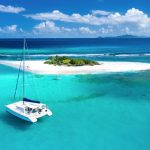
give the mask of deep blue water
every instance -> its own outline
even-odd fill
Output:
[[[131,38],[127,39],[113,38],[102,38],[84,39],[80,38],[82,39],[27,39],[27,46],[30,56],[31,57],[27,59],[45,59],[50,56],[52,55],[65,54],[66,56],[77,57],[89,58],[90,59],[108,61],[133,61],[146,62],[150,62],[150,38]],[[20,56],[21,58],[23,43],[23,39],[0,39],[0,59],[19,59]]]
[[[88,46],[100,46],[113,47],[111,46],[118,47],[122,47],[123,46],[128,47],[145,48],[149,48],[150,40],[150,38],[74,38],[52,38],[45,39],[45,38],[43,39],[26,39],[29,48],[37,48],[42,47],[40,48],[58,47],[71,47]],[[7,48],[22,48],[23,40],[24,39],[0,39],[0,47]]]

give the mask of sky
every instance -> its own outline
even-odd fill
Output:
[[[39,38],[72,38],[97,37],[102,36],[102,37],[123,35],[128,34],[140,36],[150,36],[150,4],[149,0],[0,0],[0,38],[16,38],[20,37]]]

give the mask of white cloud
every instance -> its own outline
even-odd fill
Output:
[[[59,37],[59,35],[66,37],[66,36],[71,37],[89,36],[94,37],[101,35],[99,36],[106,36],[124,34],[146,35],[150,35],[150,18],[147,14],[140,10],[139,9],[131,8],[124,13],[114,12],[110,12],[102,10],[93,10],[91,13],[83,15],[76,13],[70,14],[66,14],[59,11],[60,10],[55,10],[51,12],[33,14],[25,15],[27,18],[31,18],[35,20],[40,20],[41,22],[33,27],[33,32],[37,35],[50,35],[55,36],[55,35]],[[15,31],[15,27],[18,31],[17,26],[12,26],[8,27],[0,28],[0,32],[2,30],[6,31],[9,30]],[[61,26],[60,25],[58,21],[63,22],[70,23],[71,27]],[[73,25],[77,26],[75,29]],[[58,22],[59,26],[56,25]]]
[[[73,32],[77,29],[73,28],[60,27],[56,26],[56,24],[54,22],[50,21],[45,21],[43,22],[42,22],[34,26],[33,29],[34,31],[38,31],[40,33],[56,33],[69,32]]]
[[[93,10],[92,13],[94,15],[105,15],[103,16],[107,15],[106,16],[110,14],[111,14],[111,12],[100,10]]]
[[[74,28],[69,28],[61,27],[61,30],[65,32],[71,32],[77,30]]]
[[[12,26],[8,26],[7,25],[6,30],[12,32],[16,32],[17,28],[17,25],[10,25]]]
[[[52,26],[46,25],[45,26],[46,28],[52,31],[53,27],[54,31],[67,33],[69,32],[73,34],[87,35],[96,36],[100,34],[100,35],[105,36],[123,34],[145,35],[150,35],[150,20],[149,16],[142,11],[134,8],[127,10],[126,13],[122,14],[118,12],[112,13],[102,12],[108,15],[97,15],[101,13],[101,10],[94,11],[90,14],[85,15],[75,14],[70,15],[64,14],[57,10],[54,11],[50,13],[42,13],[33,15],[29,15],[26,17],[30,17],[37,20],[49,20],[51,21],[46,21],[40,25],[38,26],[44,26],[45,23],[51,22]],[[52,24],[52,20],[55,21],[60,21],[84,24],[90,25],[85,27],[82,26],[78,28],[74,28],[56,27],[54,23],[54,21]],[[90,30],[91,24],[92,26],[93,25],[94,30]]]
[[[109,27],[103,28],[105,27],[103,27],[99,29],[98,32],[103,35],[111,34],[110,35],[113,33],[114,33],[114,32],[113,28]]]
[[[93,30],[92,30],[88,27],[81,27],[77,28],[71,27],[73,28],[60,27],[56,26],[56,24],[54,22],[50,21],[46,21],[42,22],[38,24],[33,27],[33,31],[34,35],[39,36],[39,35],[42,36],[46,36],[44,37],[51,36],[49,37],[53,36],[60,37],[58,36],[63,37],[72,37],[76,36],[75,37],[92,35],[93,33],[93,35],[97,32]]]
[[[91,14],[81,15],[76,13],[70,14],[72,15],[65,14],[59,11],[60,10],[55,10],[51,12],[44,13],[40,13],[28,15],[25,16],[36,20],[40,20],[59,21],[77,23],[91,25],[98,26],[102,27],[107,25],[108,26],[114,26],[114,28],[118,28],[116,27],[120,26],[120,28],[124,28],[127,26],[130,27],[135,30],[141,30],[146,28],[149,30],[148,28],[150,28],[150,19],[147,14],[137,9],[134,8],[127,10],[127,12],[123,15],[118,12],[113,13],[101,10],[93,10]],[[123,29],[119,29],[121,30]]]
[[[22,28],[18,28],[18,26],[16,25],[12,25],[8,26],[0,27],[0,37],[4,38],[5,37],[13,37],[11,38],[15,37],[19,37],[17,38],[25,36],[27,33],[24,32]]]
[[[92,30],[87,27],[80,27],[79,30],[81,33],[86,34],[95,34],[97,32],[93,30]]]
[[[34,29],[35,29],[42,32],[60,32],[60,28],[56,26],[55,27],[55,23],[51,21],[47,21],[43,22],[35,26]]]
[[[21,12],[26,10],[24,9],[26,8],[20,7],[16,7],[9,5],[8,6],[0,5],[0,12],[9,13],[16,13],[16,14]]]
[[[150,21],[150,19],[147,14],[145,14],[141,11],[137,9],[134,8],[127,10],[128,11],[124,14],[126,15],[122,15],[119,13],[118,12],[110,15],[106,18],[108,23],[111,24],[128,24],[126,23],[131,24],[136,24],[141,27],[143,27],[149,25]]]
[[[35,14],[25,15],[27,18],[31,18],[37,20],[54,20],[67,21],[67,20],[69,16],[60,12],[61,11],[55,10],[50,13],[39,13]]]
[[[92,15],[92,14],[83,15],[83,16],[79,14],[73,13],[75,14],[69,15],[65,14],[61,12],[58,10],[54,10],[54,11],[47,13],[49,12],[45,13],[39,13],[35,14],[25,15],[25,17],[30,18],[37,20],[50,20],[57,21],[70,22],[80,23],[91,24],[99,25],[99,23],[101,20],[100,18],[100,21],[98,17],[97,19],[97,17]]]
[[[113,13],[105,11],[99,10],[92,11],[92,13],[90,14],[82,15],[74,13],[71,15],[65,14],[57,10],[52,11],[52,12],[32,14],[28,15],[26,15],[27,18],[31,18],[37,20],[50,20],[57,21],[70,22],[86,24],[98,26],[103,25],[108,25],[123,24],[127,24],[125,23],[132,24],[136,24],[141,27],[145,27],[149,26],[150,22],[150,19],[147,14],[145,14],[141,11],[137,9],[133,8],[128,10],[127,11],[124,15],[123,15],[118,12]]]
[[[0,32],[5,33],[13,33],[17,31],[17,25],[9,25],[11,26],[1,27],[0,28]]]

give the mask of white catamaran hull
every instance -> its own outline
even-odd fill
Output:
[[[23,120],[34,123],[37,122],[37,119],[42,117],[45,116],[51,116],[52,114],[52,113],[49,109],[45,108],[43,109],[41,110],[43,111],[34,113],[25,111],[25,107],[29,106],[31,107],[35,107],[43,105],[44,104],[39,103],[41,104],[36,104],[28,102],[24,102],[24,103],[21,101],[20,101],[4,106],[6,107],[6,111],[15,116]]]
[[[15,116],[23,120],[34,123],[38,121],[37,120],[36,118],[30,118],[20,114],[12,110],[6,106],[6,111]]]

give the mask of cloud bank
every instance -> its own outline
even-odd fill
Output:
[[[64,13],[58,10],[54,10],[51,12],[44,12],[32,14],[30,14],[22,15],[28,18],[32,19],[33,23],[35,19],[36,24],[29,30],[23,32],[28,34],[29,35],[34,34],[35,36],[52,37],[87,37],[108,36],[112,36],[124,34],[130,34],[142,36],[150,36],[150,18],[147,14],[140,10],[135,8],[127,9],[125,13],[116,12],[101,10],[92,10],[90,13],[86,14],[73,13],[71,14]],[[25,10],[24,8],[20,7],[6,6],[0,5],[0,10],[1,12],[5,12],[18,13]],[[8,29],[9,25],[8,27],[0,28],[1,32],[7,30],[10,32],[12,31]],[[17,24],[16,26],[12,26],[12,27],[14,31],[16,27],[17,29]]]
[[[25,8],[21,7],[16,7],[9,5],[8,6],[0,5],[0,12],[7,13],[13,13],[17,14],[21,12],[25,11]]]
[[[47,13],[41,13],[25,15],[27,18],[31,18],[37,20],[50,20],[57,21],[70,22],[86,24],[91,25],[109,25],[129,23],[136,23],[140,26],[143,27],[147,26],[150,22],[150,19],[147,14],[144,14],[144,12],[134,8],[128,10],[127,11],[124,15],[123,13],[123,15],[118,12],[113,13],[105,11],[99,10],[93,10],[91,14],[82,15],[75,13],[74,13],[71,15],[65,14],[59,11],[60,10],[55,10],[51,12]]]
[[[65,30],[73,31],[77,31],[81,33],[86,35],[88,34],[93,36],[94,33],[96,37],[98,35],[110,36],[108,35],[127,34],[146,35],[150,35],[150,20],[149,16],[142,11],[138,9],[134,8],[132,8],[128,10],[123,14],[122,14],[118,12],[112,12],[101,10],[95,10],[91,11],[91,13],[83,15],[79,14],[80,13],[67,14],[63,13],[58,10],[55,10],[51,12],[40,13],[32,14],[25,15],[26,18],[30,18],[34,20],[37,20],[42,21],[44,22],[36,27],[46,25],[47,30],[56,32],[56,30],[60,32],[61,30],[62,32],[62,28],[56,27],[55,28],[52,22],[56,22],[54,21],[60,22],[71,23],[73,27],[73,24],[78,24],[82,26],[77,29],[71,28]],[[47,25],[50,23],[51,22],[51,25]],[[43,28],[44,31],[46,29],[44,28]]]

